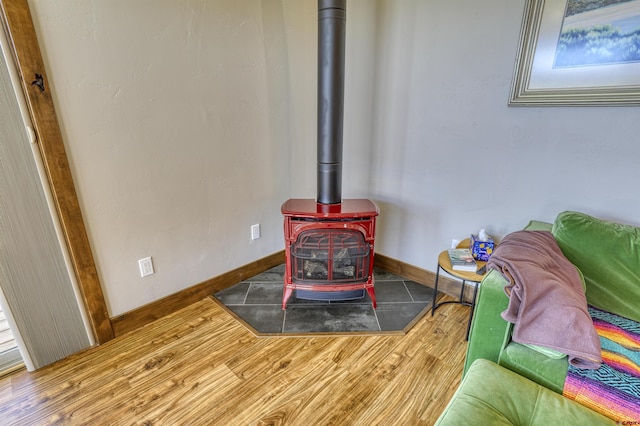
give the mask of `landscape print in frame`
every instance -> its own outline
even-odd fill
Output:
[[[526,0],[518,51],[509,101],[509,105],[640,105],[640,0]]]

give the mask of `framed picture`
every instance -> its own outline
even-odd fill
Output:
[[[640,105],[640,0],[526,0],[525,8],[510,97],[508,105],[540,105],[544,106],[567,105]]]

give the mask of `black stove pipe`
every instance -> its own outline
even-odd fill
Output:
[[[317,162],[317,202],[323,204],[341,204],[343,128],[344,98],[345,44],[346,20],[346,0],[318,0],[318,61]]]

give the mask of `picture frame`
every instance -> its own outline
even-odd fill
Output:
[[[570,0],[526,0],[519,43],[509,101],[509,106],[627,106],[640,105],[640,60],[620,60],[607,63],[588,63],[593,59],[585,54],[584,58],[577,60],[577,64],[559,65],[560,51],[566,56],[566,50],[559,49],[561,32],[568,29],[569,17],[565,18]],[[627,2],[627,9],[619,9],[615,12],[627,20],[640,22],[640,0],[631,0]],[[598,17],[605,24],[610,17]],[[604,8],[595,11],[601,16]],[[625,12],[634,15],[624,16]]]

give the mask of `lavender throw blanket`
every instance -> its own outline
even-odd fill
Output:
[[[565,258],[551,233],[547,231],[517,231],[506,236],[494,252],[487,265],[488,269],[496,269],[511,283],[504,288],[510,299],[507,310],[501,314],[504,319],[514,324],[512,339],[516,342],[537,345],[554,349],[568,355],[571,365],[584,369],[597,369],[602,361],[599,338],[588,312],[587,303],[579,274],[575,267]]]

